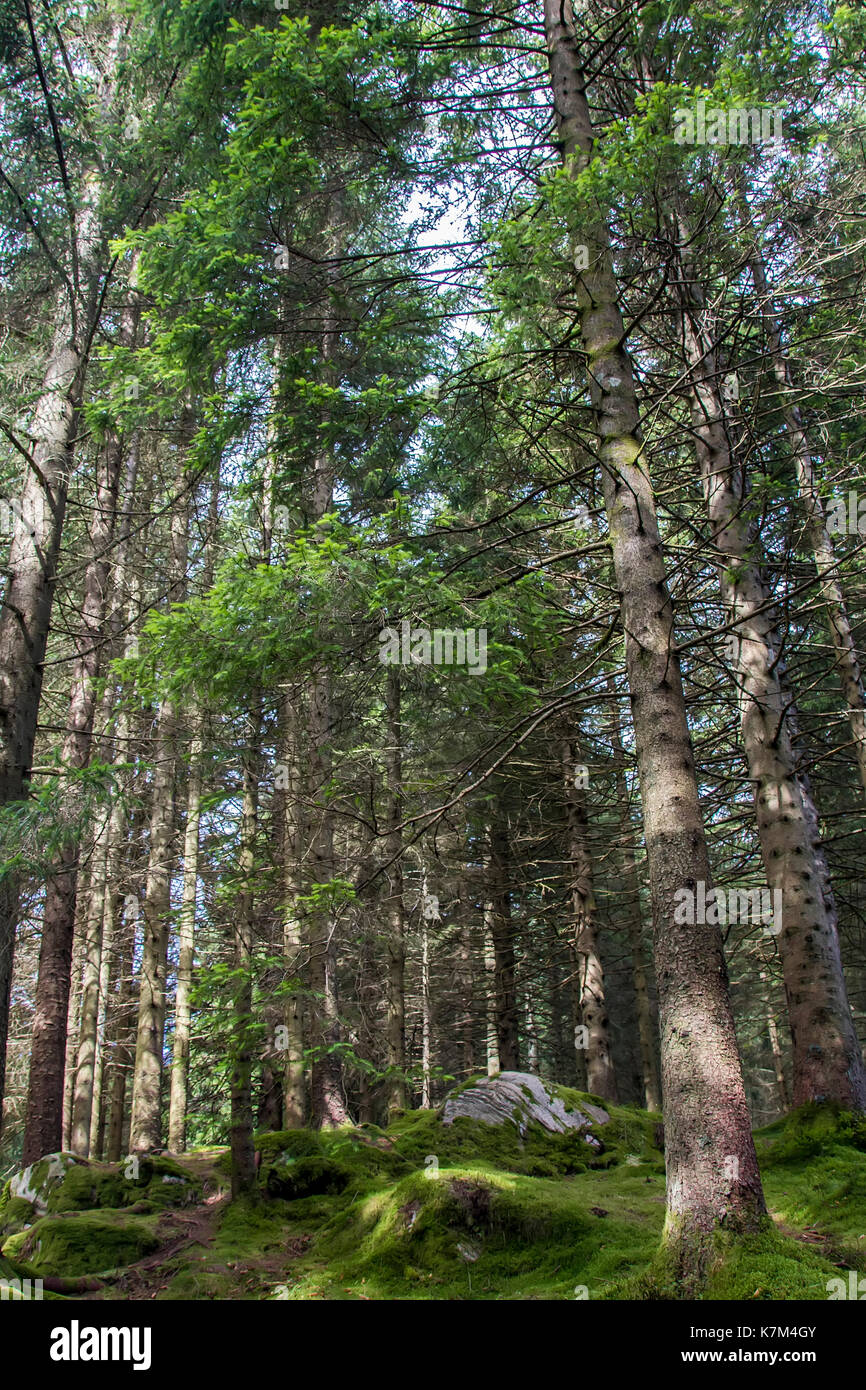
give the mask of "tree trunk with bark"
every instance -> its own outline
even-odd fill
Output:
[[[634,832],[629,817],[629,796],[615,684],[610,676],[606,684],[611,695],[611,743],[613,749],[617,796],[621,819],[620,849],[623,879],[627,899],[628,931],[637,1014],[642,1075],[645,1103],[648,1110],[659,1111],[663,1108],[657,1061],[657,1028],[653,1014],[648,981],[648,972],[643,941],[643,918],[638,877],[635,860]]]
[[[580,983],[580,1019],[586,1034],[586,1058],[587,1088],[593,1093],[612,1103],[618,1102],[616,1075],[611,1050],[609,1020],[605,998],[604,975],[598,939],[597,909],[593,878],[592,861],[588,843],[588,821],[584,788],[576,785],[574,748],[567,739],[562,750],[568,844],[568,863],[574,932]]]
[[[770,356],[781,399],[782,413],[795,470],[799,495],[805,509],[807,534],[818,572],[820,591],[825,607],[841,686],[846,705],[854,752],[863,789],[866,793],[866,697],[861,668],[838,570],[838,564],[815,475],[812,451],[798,403],[789,360],[783,346],[780,325],[772,303],[762,256],[759,248],[748,258],[752,280],[764,314]],[[751,222],[747,209],[744,216]]]
[[[514,926],[512,921],[509,876],[509,845],[507,831],[502,823],[494,822],[488,827],[488,853],[486,863],[486,893],[489,905],[488,922],[494,957],[494,996],[498,1062],[501,1070],[519,1070],[519,1049]]]
[[[753,789],[759,839],[768,885],[781,894],[781,920],[771,924],[783,970],[792,1036],[795,1105],[828,1099],[854,1111],[866,1108],[866,1069],[849,1005],[826,863],[819,851],[817,819],[809,791],[799,778],[793,742],[791,701],[783,686],[780,664],[781,650],[774,609],[755,554],[755,540],[747,518],[748,499],[742,469],[734,465],[714,348],[703,321],[704,296],[689,259],[687,228],[678,220],[683,270],[680,290],[684,336],[689,367],[693,435],[717,557],[721,596],[732,625],[742,738]]]
[[[588,269],[578,272],[580,331],[596,424],[603,490],[624,632],[649,867],[660,1013],[667,1172],[666,1239],[686,1277],[699,1282],[715,1230],[754,1230],[765,1224],[766,1214],[737,1046],[720,931],[711,925],[699,930],[677,921],[678,890],[695,891],[698,879],[710,883],[710,871],[655,501],[639,428],[639,412],[606,227],[597,213],[574,238],[587,247]],[[595,142],[571,6],[561,0],[545,0],[545,23],[558,139],[567,172],[577,177],[592,157]]]
[[[149,856],[144,903],[144,936],[140,972],[140,989],[132,1095],[130,1146],[132,1153],[152,1151],[162,1146],[162,1086],[167,963],[171,902],[172,852],[175,824],[175,753],[176,713],[173,698],[165,697],[160,704],[152,742],[154,766],[149,837]],[[186,405],[181,422],[175,485],[176,500],[170,523],[169,583],[166,598],[169,606],[183,599],[186,584],[189,502],[183,462],[192,428],[192,414]]]
[[[300,740],[301,730],[294,697],[289,693],[282,702],[278,772],[286,785],[279,790],[278,808],[282,810],[282,835],[281,839],[283,948],[287,981],[291,991],[286,998],[282,1022],[285,1032],[285,1047],[283,1051],[283,1124],[287,1129],[303,1127],[308,1111],[304,1056],[304,995],[302,987],[305,964],[299,901],[302,892],[301,857],[305,836],[305,824]]]
[[[71,230],[72,253],[78,273],[57,292],[52,344],[33,417],[20,505],[17,510],[8,559],[5,601],[0,611],[0,807],[27,795],[36,734],[46,651],[73,456],[98,303],[97,282],[104,236],[99,214],[100,186],[95,176],[84,180],[84,195]],[[0,1130],[5,1078],[6,1043],[19,890],[12,876],[6,874],[0,881]],[[71,947],[60,942],[49,964],[58,982],[44,1002],[51,1009],[62,993],[61,976],[69,974]],[[56,1058],[52,1058],[50,1085],[56,1087]],[[39,1145],[34,1131],[30,1147]],[[56,1128],[46,1117],[40,1123]]]
[[[201,812],[203,740],[200,733],[195,733],[191,742],[187,790],[187,810],[184,834],[182,899],[180,912],[175,1012],[169,1109],[169,1150],[179,1153],[185,1151],[190,1050],[191,1006],[195,944],[195,924],[198,880],[199,834]]]
[[[242,822],[238,872],[240,887],[234,917],[234,950],[233,1019],[230,1140],[231,1150],[232,1196],[237,1197],[254,1189],[256,1177],[253,1131],[251,1030],[253,1005],[252,969],[255,897],[253,887],[257,839],[260,765],[261,707],[260,701],[250,716],[250,738],[244,753]]]
[[[386,995],[387,1020],[388,1114],[392,1119],[407,1106],[405,1074],[405,912],[403,896],[402,835],[400,828],[402,817],[402,739],[400,678],[398,669],[392,665],[388,670],[385,685],[386,732],[385,775],[388,800],[388,830],[386,845],[388,858],[387,941],[387,972]]]

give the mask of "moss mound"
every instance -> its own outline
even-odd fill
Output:
[[[535,1299],[584,1297],[626,1262],[649,1262],[658,1242],[663,1214],[660,1179],[646,1179],[623,1167],[616,1193],[606,1187],[607,1208],[596,1207],[592,1200],[600,1175],[586,1174],[564,1181],[503,1172],[491,1166],[478,1164],[427,1175],[420,1171],[333,1213],[294,1279],[272,1295],[279,1298],[478,1299]]]
[[[227,1151],[141,1159],[136,1173],[127,1166],[75,1162],[54,1178],[44,1198],[51,1208],[42,1216],[7,1184],[0,1202],[0,1222],[8,1229],[3,1254],[20,1276],[72,1278],[132,1267],[99,1290],[99,1298],[483,1300],[590,1299],[826,1300],[851,1271],[866,1270],[866,1121],[830,1107],[806,1107],[755,1135],[771,1217],[764,1231],[741,1241],[718,1234],[706,1249],[706,1280],[698,1290],[686,1290],[673,1259],[660,1245],[665,1211],[664,1163],[659,1118],[628,1107],[605,1107],[611,1119],[597,1130],[604,1151],[592,1150],[575,1130],[556,1135],[530,1125],[522,1138],[514,1124],[493,1125],[463,1117],[445,1126],[438,1111],[405,1113],[387,1129],[366,1125],[325,1132],[295,1131],[258,1135],[259,1183],[252,1198],[212,1201]],[[598,1101],[566,1088],[557,1088],[569,1109]],[[142,1257],[163,1247],[159,1268]]]
[[[266,1181],[266,1190],[269,1196],[290,1200],[316,1195],[340,1193],[347,1187],[353,1175],[345,1165],[322,1156],[303,1158],[270,1166]]]
[[[398,1155],[419,1167],[434,1158],[439,1166],[462,1163],[469,1159],[481,1159],[511,1172],[541,1177],[564,1177],[581,1172],[606,1169],[624,1161],[647,1172],[664,1172],[663,1154],[657,1145],[658,1117],[627,1107],[604,1107],[600,1099],[562,1086],[550,1087],[571,1111],[589,1103],[606,1108],[611,1120],[593,1131],[600,1147],[594,1150],[579,1131],[570,1130],[560,1134],[551,1133],[539,1125],[529,1125],[523,1139],[514,1125],[492,1125],[462,1116],[449,1125],[441,1124],[441,1111],[416,1111],[399,1118],[387,1131]]]
[[[291,1130],[259,1134],[255,1138],[255,1147],[261,1158],[261,1167],[290,1160],[317,1156],[323,1152],[322,1137],[316,1132],[308,1130]]]
[[[7,1184],[0,1199],[0,1238],[16,1233],[31,1225],[36,1218],[33,1204],[22,1198],[12,1197]]]
[[[151,1221],[126,1213],[105,1211],[42,1217],[28,1230],[12,1237],[4,1244],[3,1253],[9,1259],[22,1261],[37,1274],[70,1277],[101,1272],[129,1264],[154,1251],[160,1245]]]
[[[139,1212],[159,1211],[169,1207],[192,1205],[202,1201],[202,1184],[177,1162],[160,1156],[143,1156],[134,1161],[128,1160],[116,1165],[81,1162],[69,1168],[63,1180],[53,1187],[47,1198],[47,1213],[53,1214],[134,1207]]]

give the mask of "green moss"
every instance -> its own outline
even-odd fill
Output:
[[[25,1261],[36,1273],[68,1277],[105,1271],[129,1264],[156,1249],[159,1244],[152,1221],[126,1213],[110,1212],[86,1212],[60,1216],[52,1215],[41,1218],[29,1230],[10,1237],[4,1244],[3,1253],[8,1259]]]
[[[866,1270],[866,1120],[832,1106],[806,1106],[755,1135],[768,1206],[783,1231],[816,1230],[825,1255],[848,1269]]]
[[[290,1164],[274,1164],[269,1169],[265,1188],[269,1196],[289,1200],[324,1194],[335,1194],[343,1191],[351,1181],[352,1173],[345,1165],[324,1157],[310,1157],[296,1160]]]
[[[475,1300],[598,1299],[825,1300],[829,1280],[866,1267],[866,1149],[863,1120],[828,1107],[809,1107],[755,1135],[774,1226],[742,1241],[721,1234],[707,1241],[705,1283],[685,1290],[672,1253],[660,1246],[665,1213],[663,1156],[657,1147],[658,1118],[628,1107],[605,1106],[611,1123],[593,1128],[605,1147],[597,1153],[574,1130],[557,1136],[531,1125],[522,1140],[513,1125],[492,1126],[465,1119],[445,1127],[438,1111],[406,1112],[385,1131],[374,1126],[259,1135],[261,1195],[213,1209],[213,1239],[204,1245],[182,1248],[161,1264],[154,1294],[166,1299],[470,1299]],[[138,1183],[124,1179],[124,1165],[76,1165],[51,1195],[51,1214],[8,1239],[4,1250],[22,1270],[72,1276],[131,1263],[157,1246],[157,1205],[164,1191],[171,1203],[197,1198],[228,1159],[227,1150],[202,1157],[141,1159]],[[579,1092],[555,1087],[569,1110],[599,1102]],[[0,1203],[0,1219],[22,1216],[8,1192]],[[108,1284],[99,1297],[124,1298],[124,1285]],[[170,1240],[168,1216],[161,1239]],[[163,1184],[165,1176],[189,1180]]]
[[[50,1194],[47,1202],[49,1213],[60,1213],[124,1207],[133,1203],[141,1194],[141,1187],[137,1187],[136,1195],[132,1196],[132,1185],[123,1178],[122,1171],[115,1167],[111,1168],[88,1164],[74,1167],[66,1175],[63,1181]]]
[[[24,1301],[36,1300],[41,1301],[62,1301],[62,1296],[45,1289],[35,1289],[34,1280],[40,1277],[27,1267],[16,1265],[0,1255],[0,1281],[12,1281],[16,1292],[12,1297],[19,1297]],[[26,1281],[30,1281],[28,1289]]]
[[[442,1172],[432,1179],[419,1172],[334,1214],[288,1285],[276,1296],[285,1298],[346,1297],[434,1299],[574,1298],[576,1288],[589,1287],[593,1298],[625,1263],[648,1263],[657,1245],[663,1214],[657,1185],[622,1169],[617,1199],[601,1217],[591,1210],[599,1178],[590,1172],[568,1180],[551,1181],[474,1165]]]
[[[729,1300],[826,1300],[828,1280],[838,1275],[839,1270],[816,1250],[786,1238],[771,1230],[765,1233],[727,1242],[720,1238],[717,1242],[719,1255],[711,1268],[704,1297],[708,1299]]]
[[[769,1228],[763,1232],[737,1239],[718,1232],[711,1240],[705,1279],[698,1290],[689,1292],[702,1301],[767,1301],[790,1300],[825,1301],[828,1296],[828,1281],[839,1274],[839,1270],[818,1250],[798,1243]],[[673,1255],[661,1248],[640,1274],[614,1282],[604,1296],[609,1299],[648,1300],[682,1300],[685,1295]]]
[[[267,1297],[283,1273],[288,1259],[287,1247],[293,1235],[304,1228],[293,1222],[293,1211],[307,1207],[308,1203],[263,1202],[241,1198],[226,1206],[209,1245],[187,1249],[160,1267],[161,1283],[168,1286],[159,1290],[159,1300],[222,1299],[257,1300]]]
[[[586,1143],[583,1133],[571,1129],[562,1134],[552,1134],[538,1125],[529,1125],[523,1140],[513,1124],[491,1125],[464,1117],[443,1126],[436,1111],[414,1111],[394,1122],[388,1131],[399,1154],[420,1168],[428,1155],[435,1155],[441,1167],[478,1158],[509,1171],[541,1176],[566,1176],[591,1169],[604,1169],[631,1159],[643,1167],[644,1174],[664,1172],[664,1159],[655,1142],[656,1118],[635,1108],[606,1106],[611,1122],[593,1126],[589,1133],[600,1142],[600,1150]],[[579,1110],[595,1099],[566,1087],[551,1087],[569,1110]]]
[[[35,1213],[33,1205],[22,1198],[10,1197],[0,1211],[0,1236],[6,1236],[16,1233],[35,1221]]]
[[[48,1202],[58,1186],[63,1182],[71,1169],[84,1165],[85,1161],[70,1153],[63,1152],[47,1156],[18,1173],[10,1180],[9,1194],[32,1202],[38,1214],[44,1214],[48,1207]]]
[[[157,1211],[170,1207],[190,1205],[201,1200],[203,1186],[177,1162],[160,1156],[141,1156],[132,1169],[127,1161],[117,1165],[83,1164],[71,1168],[62,1181],[50,1194],[47,1204],[50,1213],[114,1209],[134,1206],[139,1210]]]
[[[350,1170],[354,1181],[362,1183],[367,1179],[398,1176],[409,1171],[415,1166],[410,1159],[401,1153],[391,1137],[385,1131],[366,1126],[362,1129],[347,1129],[332,1131],[322,1136],[323,1148],[329,1157],[338,1161]]]
[[[322,1152],[322,1143],[318,1133],[305,1129],[258,1134],[255,1140],[255,1148],[261,1155],[261,1166],[265,1167],[269,1163],[314,1156]]]
[[[756,1134],[756,1144],[762,1165],[765,1170],[784,1164],[810,1159],[824,1154],[829,1146],[849,1148],[866,1154],[866,1116],[852,1114],[831,1103],[819,1105],[813,1103],[799,1108]]]
[[[145,1182],[144,1200],[152,1210],[160,1210],[171,1207],[183,1207],[196,1204],[202,1200],[203,1182],[177,1161],[160,1156],[142,1159],[139,1180]]]

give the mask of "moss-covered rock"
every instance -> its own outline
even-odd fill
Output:
[[[828,1103],[820,1104],[812,1103],[800,1107],[756,1135],[756,1143],[763,1168],[770,1168],[785,1164],[807,1161],[824,1153],[828,1147],[842,1145],[866,1153],[866,1117],[842,1110],[838,1105]]]
[[[342,1192],[353,1178],[350,1169],[343,1164],[323,1156],[313,1156],[273,1164],[269,1167],[266,1180],[266,1189],[269,1196],[290,1200],[325,1194],[332,1195]]]
[[[21,1261],[38,1274],[68,1277],[101,1272],[127,1265],[158,1248],[159,1242],[154,1229],[153,1221],[124,1212],[88,1212],[63,1215],[49,1215],[41,1218],[29,1229],[7,1239],[3,1246],[3,1255],[13,1261]]]
[[[175,1161],[161,1156],[134,1156],[114,1165],[93,1163],[79,1164],[69,1169],[62,1182],[52,1190],[47,1203],[48,1213],[133,1208],[142,1211],[158,1211],[168,1207],[186,1206],[194,1204],[202,1199],[202,1183]]]
[[[665,1180],[657,1117],[630,1107],[607,1106],[601,1153],[586,1144],[580,1125],[553,1132],[537,1122],[490,1124],[464,1115],[444,1124],[441,1110],[406,1112],[385,1130],[368,1125],[315,1133],[307,1130],[258,1135],[260,1191],[250,1200],[202,1202],[220,1186],[214,1174],[229,1161],[226,1149],[176,1158],[159,1155],[113,1165],[72,1161],[59,1179],[36,1173],[48,1211],[38,1218],[33,1202],[13,1195],[11,1182],[0,1197],[0,1219],[12,1228],[2,1248],[20,1277],[67,1279],[72,1296],[108,1270],[126,1270],[101,1283],[100,1299],[135,1297],[250,1299],[679,1299],[693,1297],[661,1243],[665,1211]],[[862,1119],[825,1106],[806,1108],[755,1135],[772,1223],[754,1237],[735,1239],[721,1232],[708,1246],[702,1299],[827,1299],[831,1281],[866,1268],[866,1125]],[[546,1090],[567,1112],[591,1116],[598,1099],[548,1083]],[[194,1218],[163,1209],[202,1200]],[[158,1271],[142,1259],[165,1242]]]
[[[322,1140],[319,1134],[306,1128],[293,1130],[264,1133],[256,1136],[255,1144],[256,1150],[261,1155],[261,1168],[270,1164],[319,1155],[322,1151]]]
[[[36,1216],[42,1216],[48,1211],[51,1197],[58,1187],[62,1185],[70,1171],[79,1166],[86,1166],[86,1161],[71,1153],[59,1152],[44,1157],[12,1177],[9,1186],[9,1196],[30,1203]]]
[[[18,1232],[30,1226],[37,1218],[33,1204],[22,1198],[10,1196],[0,1207],[0,1237],[4,1237]]]
[[[465,1116],[454,1119],[450,1124],[443,1124],[440,1111],[415,1111],[401,1117],[387,1131],[397,1154],[419,1167],[458,1165],[479,1161],[512,1172],[541,1177],[568,1176],[591,1169],[604,1169],[624,1162],[648,1174],[664,1172],[664,1159],[655,1142],[655,1117],[628,1107],[609,1107],[603,1131],[603,1142],[594,1147],[585,1143],[585,1131],[580,1125],[553,1132],[538,1123],[528,1122],[522,1135],[516,1123],[491,1124]],[[551,1087],[570,1114],[584,1113],[593,1102],[566,1087]]]
[[[601,1141],[593,1131],[609,1122],[610,1117],[607,1111],[587,1100],[581,1108],[567,1105],[562,1093],[547,1085],[538,1077],[528,1072],[505,1071],[493,1076],[480,1076],[470,1085],[464,1085],[447,1096],[441,1111],[442,1124],[449,1125],[462,1117],[492,1125],[513,1125],[524,1138],[530,1126],[538,1126],[551,1134],[562,1134],[571,1131],[578,1131],[586,1145],[601,1149]]]

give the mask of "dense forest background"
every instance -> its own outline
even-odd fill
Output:
[[[61,1149],[96,1160],[230,1143],[235,1194],[255,1184],[256,1132],[388,1123],[482,1072],[523,1071],[618,1104],[665,1112],[669,1241],[765,1219],[751,1130],[806,1104],[866,1110],[865,700],[859,657],[866,634],[865,11],[813,0],[439,4],[205,0],[7,0],[0,15],[0,473],[5,602],[0,619],[0,1031],[3,1176]]]

